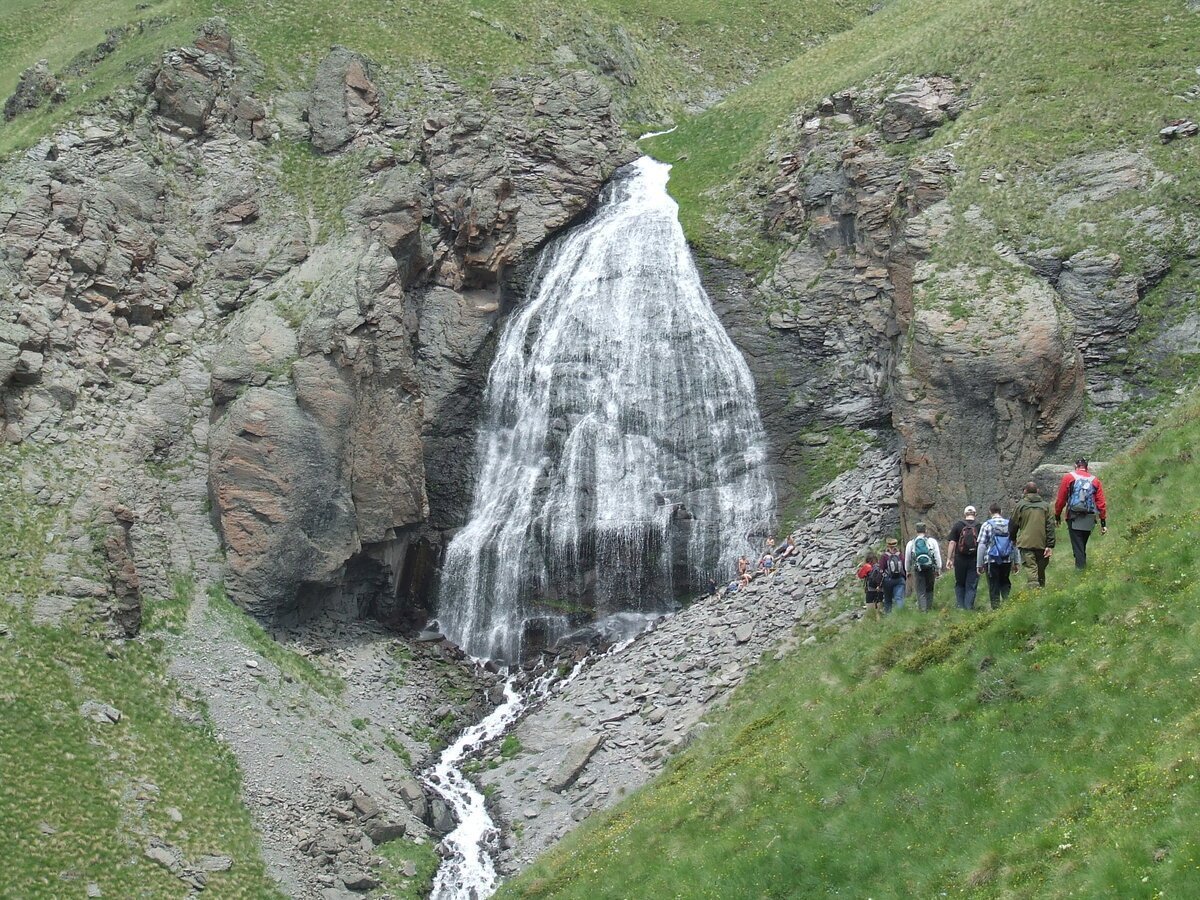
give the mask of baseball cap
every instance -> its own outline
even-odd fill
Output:
[[[977,509],[972,505],[967,505],[964,510],[964,515],[969,515],[977,513]]]

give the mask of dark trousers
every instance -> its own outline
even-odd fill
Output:
[[[973,609],[977,591],[978,575],[974,554],[967,556],[961,556],[956,553],[954,563],[956,606],[961,609],[969,610]]]
[[[933,593],[937,575],[935,570],[931,569],[927,571],[917,571],[913,573],[915,589],[918,600],[918,606],[921,611],[929,611],[932,607]]]
[[[987,577],[990,605],[993,610],[999,608],[1001,602],[1009,597],[1012,588],[1010,576],[1011,576],[1012,563],[990,563],[987,568]]]
[[[1025,567],[1029,587],[1044,587],[1046,583],[1046,569],[1050,561],[1045,556],[1045,550],[1041,548],[1020,548],[1021,565]]]
[[[1069,527],[1068,530],[1069,535],[1076,568],[1081,569],[1086,568],[1086,546],[1091,534],[1091,530],[1078,530]]]

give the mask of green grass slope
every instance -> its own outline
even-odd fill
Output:
[[[1051,565],[1049,590],[1019,592],[998,613],[944,611],[930,618],[908,611],[762,666],[703,740],[673,763],[659,780],[611,813],[579,830],[501,893],[501,897],[963,897],[1194,897],[1200,895],[1200,596],[1200,494],[1194,448],[1200,440],[1200,403],[1191,402],[1106,471],[1114,530],[1095,542],[1094,565],[1077,575],[1066,552]]]
[[[83,613],[61,627],[34,624],[29,604],[51,587],[42,572],[47,549],[62,526],[53,510],[26,502],[16,474],[31,454],[8,446],[0,451],[0,729],[0,899],[84,897],[89,884],[97,884],[105,897],[177,897],[186,894],[184,883],[144,855],[152,837],[165,839],[193,862],[206,855],[230,856],[233,869],[209,875],[207,894],[238,899],[279,897],[259,857],[258,838],[241,797],[241,775],[232,752],[219,741],[206,717],[202,702],[185,696],[168,676],[163,634],[179,627],[186,612],[188,580],[179,579],[176,598],[150,599],[152,610],[144,638],[119,644],[101,640]],[[123,713],[116,724],[98,724],[80,712],[88,701],[111,705]]]
[[[876,13],[732,95],[700,116],[682,122],[676,132],[645,143],[653,154],[676,164],[671,182],[688,235],[710,253],[727,257],[732,252],[720,222],[739,197],[774,169],[766,157],[784,122],[840,89],[873,83],[889,90],[902,75],[938,73],[953,76],[969,89],[970,108],[931,138],[895,152],[921,152],[951,144],[963,173],[950,198],[959,215],[978,204],[1006,241],[1076,249],[1087,243],[1135,253],[1146,248],[1131,235],[1128,209],[1153,203],[1169,215],[1192,208],[1200,194],[1200,140],[1160,145],[1157,134],[1165,119],[1196,117],[1194,90],[1199,84],[1200,16],[1179,0],[893,0]],[[1142,152],[1168,177],[1146,193],[1135,191],[1062,217],[1050,208],[1056,194],[1040,177],[1066,158],[1092,151],[1118,148]],[[934,258],[948,264],[971,258],[994,258],[991,240],[980,240],[976,230],[964,227]],[[740,262],[760,268],[769,264],[772,254],[753,246],[742,252]],[[1177,227],[1156,243],[1169,254],[1188,236]],[[978,176],[997,172],[1007,177],[1002,184]]]
[[[138,69],[153,62],[160,50],[187,42],[200,22],[215,14],[227,19],[234,35],[260,62],[268,89],[305,87],[318,62],[335,42],[363,52],[387,71],[401,72],[413,64],[434,64],[470,86],[481,87],[496,76],[540,67],[555,59],[563,66],[590,66],[623,73],[619,92],[631,117],[657,121],[748,81],[867,14],[874,0],[754,0],[737,4],[689,0],[593,0],[585,4],[554,0],[347,0],[326,3],[315,0],[107,0],[8,0],[0,5],[0,98],[10,95],[23,68],[46,57],[55,72],[62,72],[79,54],[91,52],[111,28],[130,27],[129,35],[108,57],[67,81],[68,100],[59,107],[47,107],[0,127],[0,155],[28,144],[52,127],[131,80]]]

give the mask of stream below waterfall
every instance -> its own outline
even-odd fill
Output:
[[[500,832],[486,807],[486,798],[460,767],[469,756],[480,753],[503,736],[531,705],[548,696],[551,691],[571,683],[594,655],[579,660],[565,677],[555,678],[556,669],[550,669],[518,690],[518,676],[510,675],[504,680],[504,700],[480,722],[466,729],[426,773],[423,779],[450,807],[459,825],[442,840],[443,860],[437,871],[430,896],[432,900],[484,900],[496,891],[498,880],[494,858],[499,849]],[[653,625],[654,617],[631,614],[623,614],[598,623],[600,632],[613,642],[598,656],[606,656],[621,652]]]
[[[479,723],[466,729],[454,743],[446,749],[423,779],[450,807],[459,825],[443,839],[443,860],[436,875],[431,894],[432,900],[482,900],[496,891],[497,875],[493,858],[498,848],[499,831],[487,810],[484,796],[459,768],[467,756],[499,738],[520,715],[528,701],[528,697],[546,689],[545,679],[534,682],[524,694],[516,690],[516,676],[509,675],[504,684],[504,701]]]

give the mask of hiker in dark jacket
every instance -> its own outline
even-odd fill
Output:
[[[961,609],[972,611],[977,592],[978,576],[976,560],[978,546],[979,526],[976,520],[977,512],[975,506],[969,505],[964,509],[964,518],[954,523],[949,531],[946,564],[948,569],[954,566],[956,606]]]
[[[1015,506],[1010,520],[1012,529],[1017,534],[1015,539],[1020,555],[1020,565],[1025,566],[1030,587],[1044,587],[1046,583],[1045,573],[1056,542],[1054,520],[1050,506],[1040,495],[1036,484],[1031,481],[1026,484],[1022,498]]]
[[[1081,569],[1086,568],[1086,546],[1098,519],[1102,534],[1107,534],[1107,506],[1102,484],[1088,469],[1087,458],[1076,459],[1074,471],[1064,475],[1060,484],[1054,508],[1056,523],[1061,524],[1064,511],[1067,519],[1068,531],[1076,568]]]
[[[906,587],[907,575],[903,555],[900,550],[897,539],[893,537],[887,539],[885,551],[878,562],[885,572],[883,610],[886,614],[894,609],[903,609]]]
[[[990,516],[980,529],[976,561],[978,574],[987,573],[990,606],[994,610],[1009,597],[1011,590],[1011,574],[1019,569],[1016,546],[1013,537],[1013,531],[1009,520],[1004,518],[999,504],[993,503],[990,507]]]

